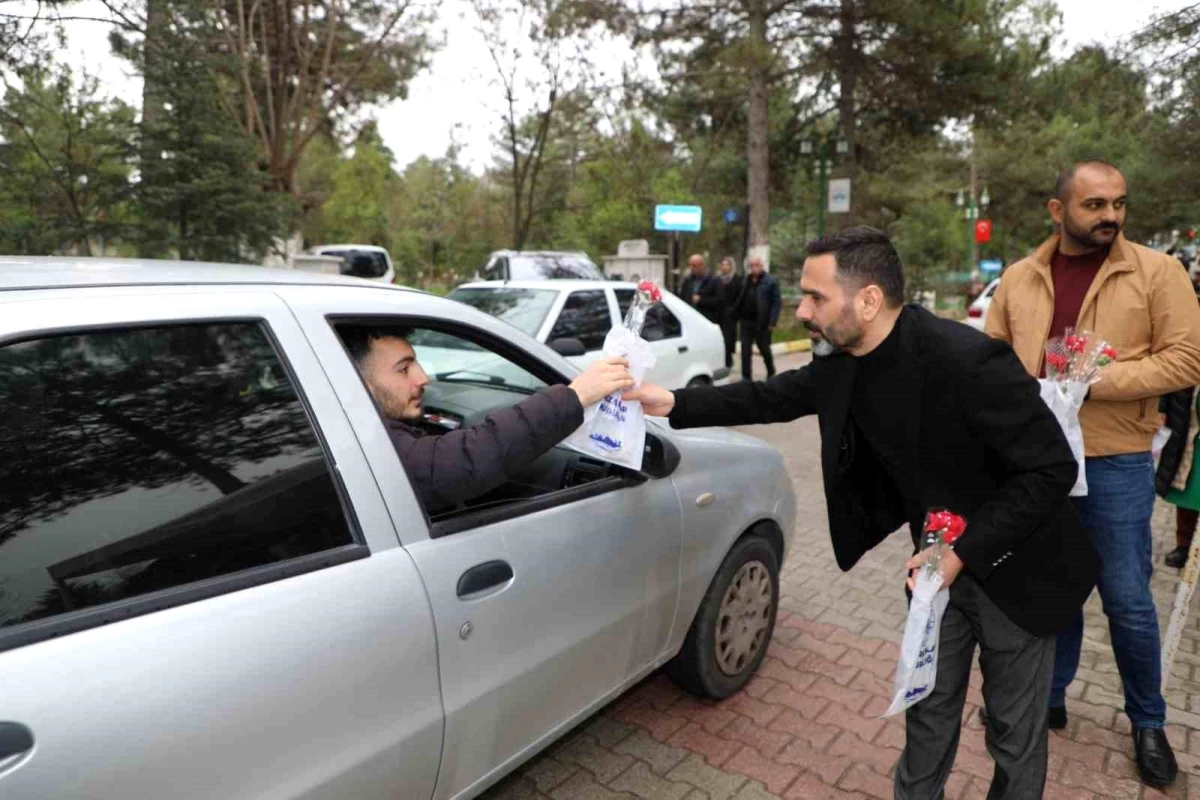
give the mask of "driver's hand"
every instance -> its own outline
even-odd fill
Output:
[[[598,402],[610,394],[616,393],[634,386],[634,380],[628,369],[629,365],[626,359],[618,357],[606,357],[592,364],[579,375],[569,386],[577,394],[583,407],[586,408]]]
[[[625,393],[621,398],[625,400],[635,400],[641,403],[644,411],[647,415],[664,417],[669,415],[675,404],[675,397],[674,393],[662,387],[644,382],[640,387]]]

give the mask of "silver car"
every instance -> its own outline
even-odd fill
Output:
[[[779,569],[792,535],[796,501],[779,453],[758,440],[725,430],[674,431],[651,419],[642,473],[556,447],[489,495],[433,518],[422,509],[337,331],[348,322],[411,326],[416,347],[492,351],[522,380],[470,370],[438,372],[426,395],[427,425],[448,429],[473,424],[489,411],[576,373],[560,355],[490,315],[432,295],[344,278],[255,268],[91,259],[0,259],[0,797],[10,800],[303,798],[405,800],[473,797],[654,670],[664,666],[685,688],[710,697],[728,696],[748,680],[765,654],[777,611]]]

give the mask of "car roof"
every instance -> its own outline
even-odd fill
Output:
[[[57,288],[142,285],[258,284],[335,285],[392,290],[406,290],[401,287],[364,279],[299,270],[281,269],[249,265],[237,265],[166,260],[50,256],[46,257],[0,257],[0,291]]]
[[[626,281],[593,280],[581,279],[542,279],[540,280],[511,280],[475,281],[462,284],[455,289],[478,288],[494,289],[505,288],[530,289],[534,290],[573,291],[593,289],[601,289],[607,287],[623,289],[637,289],[637,283]]]
[[[367,244],[345,243],[334,243],[330,244],[323,244],[314,246],[311,250],[315,253],[328,249],[354,249],[363,251],[380,252],[387,253],[386,249],[380,246]]]

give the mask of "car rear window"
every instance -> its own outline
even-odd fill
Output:
[[[379,278],[384,276],[387,272],[388,267],[386,258],[383,254],[376,251],[368,251],[348,249],[336,249],[334,250],[322,250],[320,254],[341,257],[342,261],[340,269],[340,274],[363,278]]]
[[[263,325],[251,322],[141,328],[46,337],[0,346],[0,488],[0,629],[208,580],[353,544],[354,536],[317,434]]]
[[[449,298],[466,304],[507,322],[531,336],[536,336],[559,293],[553,290],[544,290],[497,287],[493,288],[459,288],[448,294]]]
[[[648,311],[643,329],[642,336],[648,341],[654,341],[682,336],[682,325],[678,318],[662,304],[657,304]],[[634,295],[634,289],[616,289],[615,294],[621,318],[624,319],[627,314]]]
[[[586,258],[571,254],[514,254],[509,257],[509,278],[513,280],[580,279],[589,280],[603,280],[604,276],[596,265]]]

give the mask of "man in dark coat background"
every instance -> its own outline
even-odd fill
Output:
[[[680,296],[714,324],[720,324],[721,314],[721,285],[719,280],[708,273],[706,261],[701,254],[693,254],[689,259],[690,274],[683,281],[680,288]]]
[[[772,334],[781,311],[782,301],[778,281],[766,271],[762,258],[751,257],[748,273],[742,281],[736,304],[736,312],[741,328],[740,332],[742,377],[746,381],[752,380],[752,349],[756,344],[765,362],[768,379],[775,374],[774,360],[771,352]]]
[[[843,571],[907,521],[916,551],[926,510],[941,506],[965,517],[969,526],[940,565],[951,599],[941,626],[937,678],[932,694],[906,711],[906,745],[895,774],[895,797],[918,800],[941,797],[955,758],[973,655],[978,644],[988,715],[987,746],[996,763],[989,799],[1041,798],[1048,764],[1048,704],[1057,633],[1073,620],[1097,581],[1099,560],[1068,496],[1079,469],[1058,423],[1040,398],[1038,387],[1007,344],[904,303],[905,289],[900,257],[884,233],[860,226],[810,244],[801,285],[804,296],[796,315],[813,333],[813,363],[765,381],[675,391],[646,384],[625,396],[642,401],[647,414],[667,416],[674,428],[783,422],[816,413],[821,431],[821,462],[834,555]],[[931,553],[922,550],[904,565],[910,571],[921,566]]]

